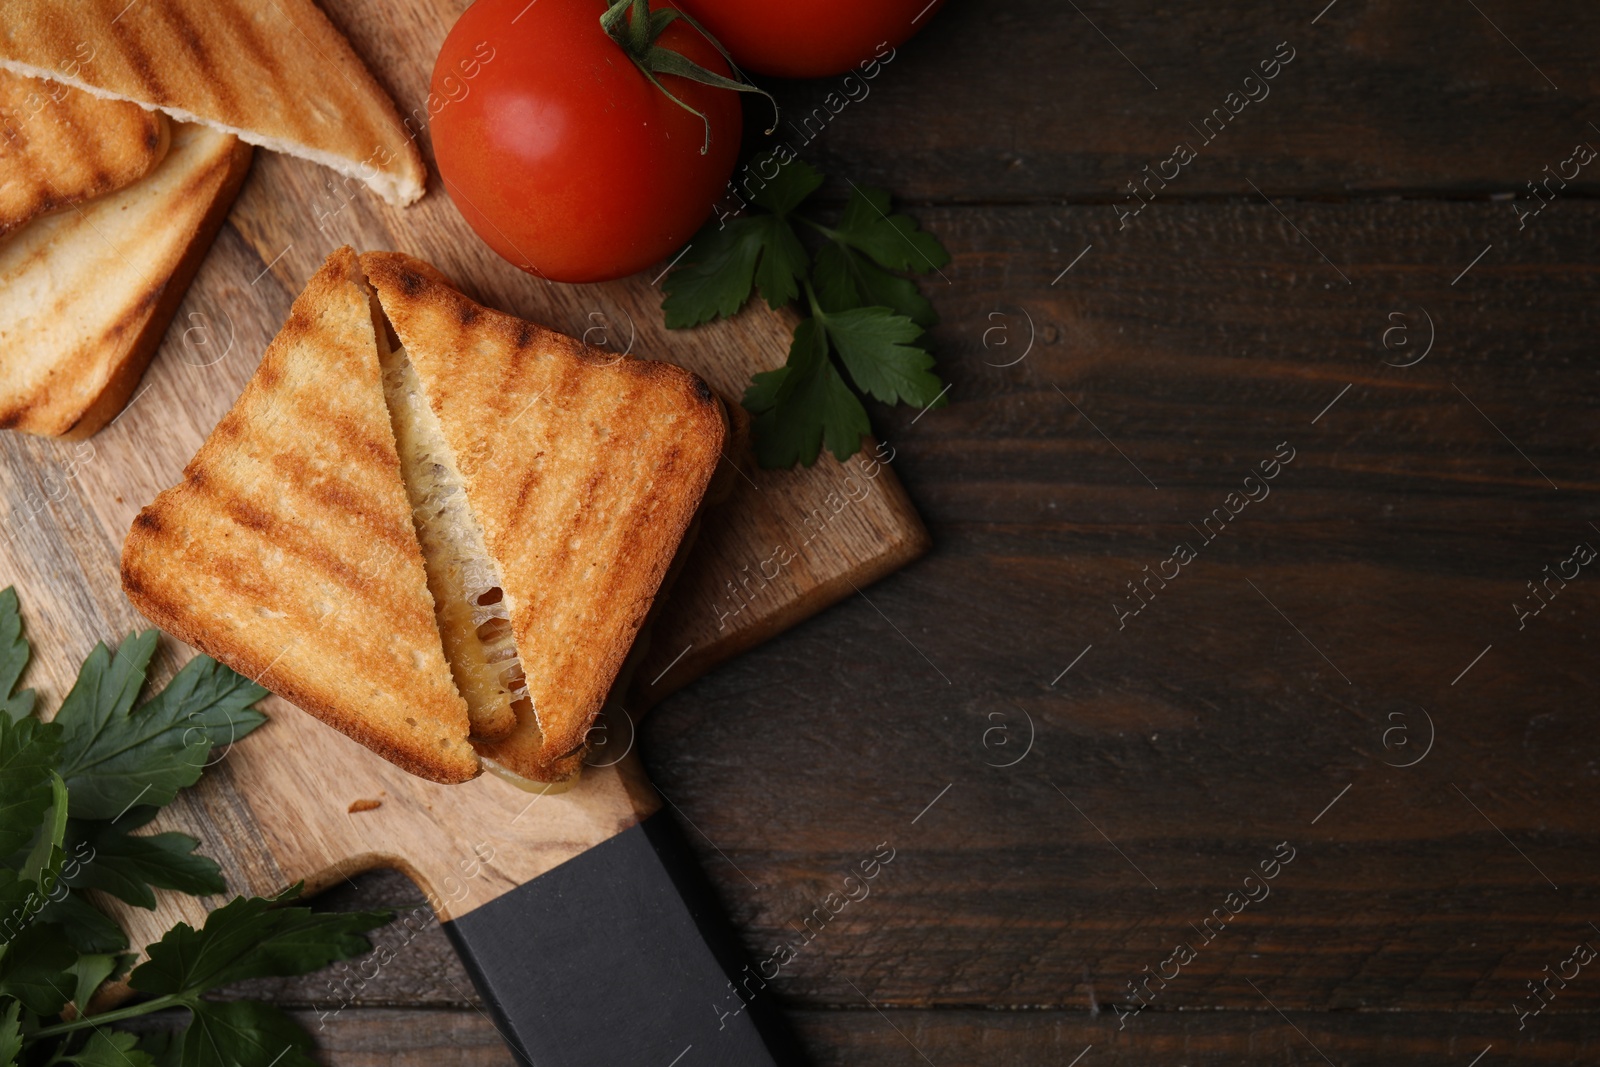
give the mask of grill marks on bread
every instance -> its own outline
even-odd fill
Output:
[[[311,0],[167,0],[129,4],[124,0],[8,0],[0,33],[0,66],[20,74],[49,78],[101,95],[163,110],[176,120],[203,122],[255,144],[319,162],[366,184],[392,205],[405,205],[422,197],[427,177],[416,144],[390,99],[344,37]]]
[[[472,303],[428,265],[393,252],[355,256],[341,248],[309,283],[245,392],[186,469],[184,481],[141,512],[124,549],[123,582],[132,601],[154,621],[415,773],[446,783],[474,776],[485,759],[526,778],[555,782],[579,770],[590,725],[614,682],[717,465],[727,425],[721,405],[699,379],[675,366],[609,357],[574,340]],[[484,678],[501,690],[495,702],[482,700]]]
[[[251,150],[232,137],[201,126],[173,125],[166,156],[143,178],[123,188],[21,226],[0,242],[0,426],[46,435],[81,437],[92,434],[119,412],[134,389],[235,196],[250,162]]]
[[[352,252],[341,248],[313,277],[234,408],[185,469],[184,480],[144,509],[125,543],[122,580],[134,605],[164,628],[271,689],[412,772],[442,782],[463,781],[478,774],[479,762],[466,740],[469,719],[444,657],[384,400],[368,296]]]
[[[533,324],[480,306],[440,281],[436,271],[401,253],[367,253],[362,265],[423,384],[455,459],[490,553],[500,566],[515,644],[527,674],[533,715],[522,715],[509,738],[477,746],[483,755],[526,777],[550,781],[576,770],[588,731],[622,665],[719,459],[726,423],[720,404],[693,374],[667,364],[615,357]]]
[[[132,103],[102,99],[78,89],[0,70],[0,236],[34,218],[115,191],[140,179],[161,161],[169,147],[170,125],[162,114],[145,110]]]

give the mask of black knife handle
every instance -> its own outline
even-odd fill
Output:
[[[659,812],[540,876],[443,925],[518,1061],[531,1067],[763,1067],[801,1063],[762,976],[749,964],[703,872],[667,812]]]

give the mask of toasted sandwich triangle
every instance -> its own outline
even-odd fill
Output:
[[[428,265],[399,253],[366,253],[361,264],[415,370],[460,470],[466,496],[504,581],[504,599],[532,706],[508,738],[475,746],[485,758],[525,777],[548,781],[568,776],[581,764],[587,734],[647,614],[719,459],[728,423],[721,405],[704,381],[677,366],[617,356],[478,304],[452,288]]]
[[[460,782],[479,774],[480,761],[468,742],[468,715],[445,659],[383,392],[371,300],[352,250],[343,247],[311,278],[239,399],[185,469],[183,480],[141,511],[124,546],[123,587],[136,607],[159,626],[259,682],[403,768],[438,782]]]
[[[405,205],[422,197],[427,177],[413,136],[388,96],[347,41],[312,0],[138,0],[7,0],[0,29],[0,67],[23,75],[51,79],[103,96],[123,99],[163,111],[179,121],[202,122],[253,144],[313,160],[367,185],[392,205]]]
[[[0,241],[0,427],[45,435],[83,438],[116,417],[133,392],[224,219],[249,167],[253,149],[233,137],[196,124],[173,124],[170,149],[150,173],[126,187],[24,224]],[[185,342],[191,356],[206,363],[225,355],[224,329],[218,328],[206,338],[209,347]]]

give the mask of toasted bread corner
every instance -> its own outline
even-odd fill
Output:
[[[42,435],[84,438],[97,431],[121,411],[162,339],[170,321],[223,222],[249,167],[252,150],[236,139],[202,127],[180,126],[172,134],[172,149],[150,174],[129,186],[57,214],[32,220],[0,242],[0,427]]]
[[[170,144],[171,126],[165,116],[129,102],[104,99],[69,86],[0,70],[0,197],[0,236],[33,219],[120,189],[143,177],[164,158]]]

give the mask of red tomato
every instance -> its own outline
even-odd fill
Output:
[[[734,59],[745,70],[778,77],[808,78],[838,75],[873,57],[880,44],[896,48],[929,21],[944,0],[680,0],[679,4],[723,44]]]
[[[529,273],[565,282],[601,281],[634,273],[662,260],[689,240],[723,193],[738,154],[742,128],[739,94],[670,75],[657,75],[663,86],[710,120],[710,144],[702,155],[706,126],[656,88],[599,25],[605,4],[592,0],[476,0],[451,29],[434,67],[429,105],[433,146],[447,192],[468,223],[501,256]],[[719,75],[731,74],[717,50],[681,18],[671,24],[656,42]]]

